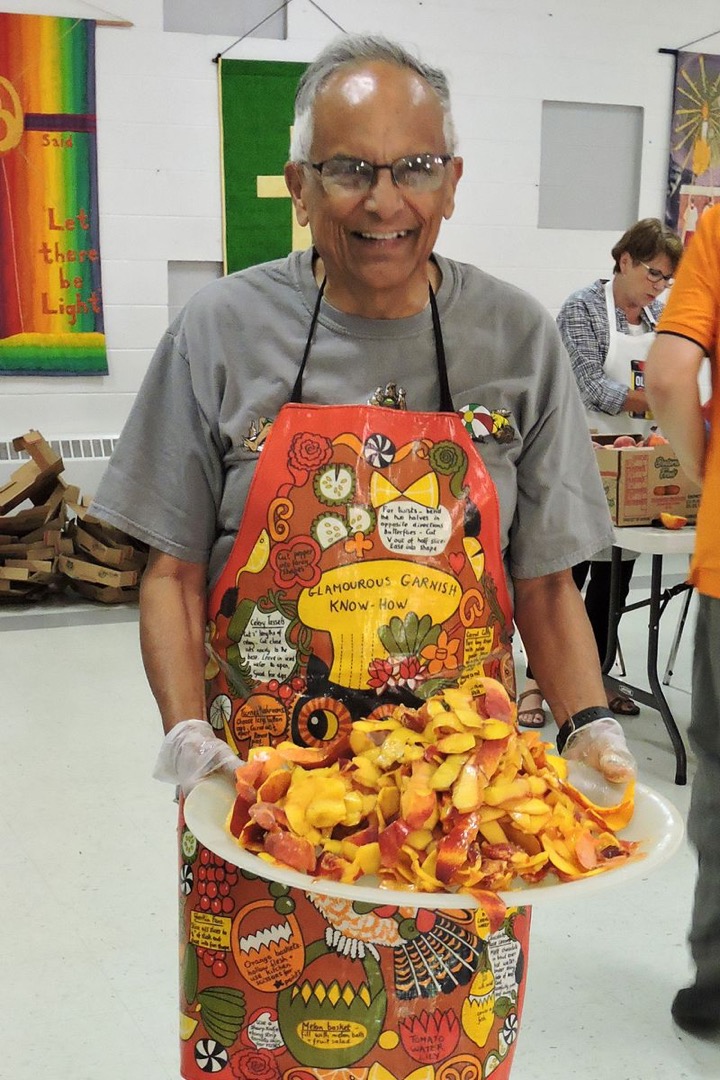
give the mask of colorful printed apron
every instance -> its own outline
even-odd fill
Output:
[[[373,406],[306,406],[298,399],[315,318],[292,402],[281,409],[262,449],[234,548],[209,601],[208,717],[216,732],[244,757],[251,745],[292,739],[302,745],[321,746],[344,736],[357,717],[385,715],[399,701],[415,707],[443,685],[471,684],[481,673],[500,679],[514,697],[509,604],[500,548],[497,496],[492,482],[458,415],[450,411],[420,414]],[[329,898],[246,875],[197,843],[180,813],[181,979],[181,1064],[185,1080],[200,1080],[208,1074],[252,1080],[473,1080],[508,1077],[522,1004],[530,915],[528,908],[510,908],[501,927],[491,927],[484,911],[420,909]],[[439,326],[436,322],[443,405],[449,401]]]

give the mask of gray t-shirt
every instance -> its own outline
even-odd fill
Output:
[[[308,251],[220,278],[197,293],[167,331],[156,351],[91,509],[93,513],[162,551],[187,561],[209,562],[209,584],[215,582],[232,548],[258,454],[251,449],[254,436],[290,397],[302,357],[318,292]],[[491,437],[476,445],[497,488],[501,510],[501,543],[510,577],[531,578],[565,569],[591,556],[612,540],[612,527],[581,404],[566,352],[550,314],[528,294],[471,266],[436,257],[443,278],[437,297],[453,404],[458,410],[470,404],[509,412],[515,437],[505,443]],[[323,300],[303,383],[303,400],[311,404],[366,403],[377,387],[393,382],[405,389],[409,411],[436,411],[440,397],[431,309],[403,319],[371,320],[339,312]]]

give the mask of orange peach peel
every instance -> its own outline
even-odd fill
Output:
[[[385,886],[435,892],[454,888],[471,893],[482,901],[521,880],[530,886],[552,873],[562,881],[595,875],[639,856],[639,845],[620,840],[613,832],[627,825],[634,808],[634,787],[628,784],[621,801],[610,809],[596,806],[567,782],[565,762],[554,757],[537,733],[517,728],[515,706],[500,683],[473,678],[473,695],[462,689],[446,689],[415,710],[400,706],[381,720],[358,720],[340,749],[302,748],[289,743],[252,750],[247,764],[237,770],[237,796],[226,826],[239,844],[270,862],[280,862],[312,875],[352,883],[366,874],[375,874]]]
[[[688,524],[688,519],[683,516],[665,512],[661,512],[659,516],[660,522],[664,528],[672,530],[679,530]]]

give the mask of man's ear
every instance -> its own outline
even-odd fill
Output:
[[[449,168],[451,171],[451,179],[443,212],[443,216],[446,220],[451,217],[455,206],[455,193],[458,183],[462,176],[464,164],[462,157],[454,157],[449,164]]]
[[[286,184],[292,199],[297,220],[300,226],[308,226],[309,220],[303,196],[305,181],[305,171],[302,165],[292,162],[287,162],[284,168],[284,175]]]

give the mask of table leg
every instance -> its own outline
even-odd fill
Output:
[[[611,556],[611,569],[608,628],[608,635],[605,656],[602,665],[602,673],[607,674],[613,665],[617,650],[618,642],[618,626],[621,614],[619,599],[621,579],[621,571],[622,549],[613,545]]]
[[[657,668],[659,633],[659,625],[661,610],[662,554],[653,554],[652,558],[650,602],[649,607],[647,674],[651,691],[666,728],[675,751],[676,761],[676,769],[675,784],[684,785],[687,779],[687,760],[685,747],[672,713],[664,695]]]
[[[639,702],[659,712],[662,718],[674,749],[676,760],[675,784],[683,785],[687,782],[687,757],[684,743],[662,689],[657,667],[659,635],[659,624],[662,611],[662,554],[652,554],[652,562],[650,598],[622,607],[619,600],[621,580],[621,548],[614,546],[612,550],[607,647],[602,669],[607,686],[632,695]],[[616,653],[618,641],[618,626],[622,613],[645,606],[649,607],[647,662],[647,673],[649,684],[649,691],[628,684],[609,675]]]
[[[689,584],[683,603],[679,620],[674,635],[666,666],[665,673],[662,680],[663,685],[669,685],[670,679],[674,672],[674,667],[681,639],[686,622],[692,597],[692,588]]]

